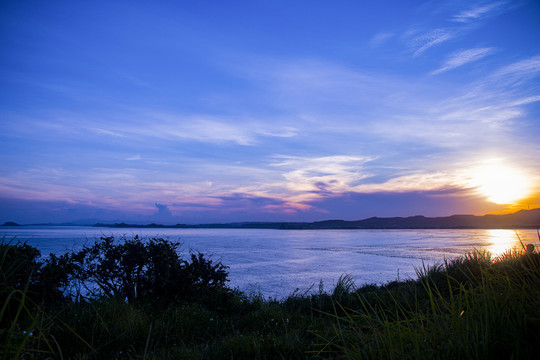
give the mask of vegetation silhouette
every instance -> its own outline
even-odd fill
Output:
[[[99,241],[90,246],[86,246],[80,251],[69,255],[69,266],[67,270],[73,280],[86,290],[86,294],[102,297],[112,297],[132,303],[138,301],[167,304],[176,301],[209,295],[213,292],[226,289],[227,276],[226,267],[220,263],[215,264],[200,253],[190,255],[190,262],[181,258],[178,250],[179,244],[160,238],[141,239],[136,235],[133,239],[123,238],[117,243],[113,236],[101,237]]]
[[[283,300],[266,299],[261,295],[247,295],[227,286],[227,266],[211,261],[202,254],[190,254],[187,260],[181,257],[178,244],[159,238],[142,239],[138,237],[117,239],[104,237],[95,243],[75,252],[41,258],[39,251],[23,242],[0,240],[0,357],[4,359],[35,358],[100,359],[371,359],[435,358],[450,359],[534,358],[540,350],[540,320],[537,314],[540,307],[540,256],[532,246],[512,250],[497,258],[476,252],[458,259],[418,269],[417,280],[393,281],[383,285],[369,284],[357,287],[350,275],[344,274],[331,291],[325,292],[322,282],[317,293],[294,294]]]

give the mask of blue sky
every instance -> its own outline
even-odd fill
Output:
[[[540,188],[540,4],[536,1],[163,1],[6,1],[0,7],[0,221],[53,222],[80,220],[197,223],[224,221],[310,221],[326,219],[358,219],[373,216],[480,214],[538,207]]]

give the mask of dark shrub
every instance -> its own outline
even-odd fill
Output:
[[[37,249],[23,242],[13,242],[0,241],[0,289],[3,297],[15,290],[24,290],[27,297],[37,304],[50,304],[50,303],[63,300],[65,290],[68,285],[69,265],[70,261],[67,255],[57,257],[51,254],[47,259],[41,261],[41,254]]]
[[[227,278],[226,266],[220,263],[214,264],[202,254],[191,254],[191,262],[183,260],[178,253],[179,244],[160,238],[153,238],[143,241],[137,236],[132,239],[123,238],[120,242],[116,243],[113,236],[102,238],[91,246],[86,246],[80,251],[71,255],[73,278],[88,289],[91,294],[101,296],[125,299],[130,303],[135,301],[167,303],[175,301],[189,300],[218,291],[228,290],[226,286]]]
[[[118,242],[111,236],[102,238],[90,246],[86,246],[80,251],[59,256],[51,254],[44,261],[40,257],[40,252],[29,244],[18,242],[14,244],[4,241],[0,242],[0,292],[2,297],[7,297],[11,290],[21,290],[37,304],[59,304],[64,300],[74,299],[79,302],[81,295],[97,297],[115,298],[131,302],[140,301],[150,303],[168,303],[180,301],[227,296],[231,291],[226,285],[228,278],[227,267],[219,263],[215,263],[200,253],[190,255],[190,260],[182,260],[178,250],[179,244],[160,238],[152,238],[144,241],[137,236],[131,239],[123,238]]]
[[[40,257],[40,252],[28,244],[19,242],[14,243],[1,241],[0,246],[0,286],[4,289],[10,288],[15,289],[24,289],[31,284],[32,275],[37,271],[38,271],[41,265],[38,261]]]

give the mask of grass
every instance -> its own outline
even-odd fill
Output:
[[[295,295],[280,301],[234,292],[220,299],[181,302],[159,307],[143,303],[129,304],[117,299],[103,298],[45,306],[33,302],[24,290],[3,286],[0,319],[0,358],[44,359],[49,358],[78,359],[374,359],[512,359],[535,358],[540,351],[540,254],[513,250],[496,259],[485,253],[474,253],[459,259],[418,269],[418,280],[394,281],[382,286],[368,285],[357,288],[349,275],[342,276],[331,293],[316,293]],[[0,260],[0,269],[8,266]]]
[[[513,251],[498,259],[493,259],[487,254],[475,253],[464,258],[448,262],[442,266],[426,267],[418,272],[419,280],[406,286],[403,296],[399,297],[395,290],[390,289],[378,299],[370,299],[360,296],[361,308],[342,308],[344,315],[336,316],[334,330],[328,339],[326,348],[330,355],[341,355],[350,359],[448,359],[535,358],[540,350],[540,277],[538,258],[528,262],[528,257]]]
[[[19,359],[30,353],[35,354],[39,357],[55,354],[61,355],[61,350],[58,343],[50,331],[52,323],[50,316],[28,296],[28,288],[30,284],[32,273],[23,259],[19,261],[13,259],[9,250],[11,245],[16,239],[6,241],[5,237],[0,240],[0,331],[1,347],[0,358],[6,358]],[[16,274],[27,273],[26,279],[21,282]],[[13,278],[18,283],[13,287]]]

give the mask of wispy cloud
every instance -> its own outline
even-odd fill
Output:
[[[295,128],[308,124],[308,131],[314,130],[311,120],[327,112],[329,108],[339,111],[345,117],[354,114],[358,114],[375,102],[383,101],[392,92],[403,88],[406,84],[399,79],[380,73],[376,74],[347,67],[337,63],[312,58],[280,59],[258,59],[240,60],[234,64],[235,68],[231,70],[240,74],[254,85],[259,93],[265,94],[265,102],[294,116],[280,122],[273,120],[275,128],[284,122],[288,127],[293,121]]]
[[[232,142],[241,145],[253,145],[256,141],[255,137],[256,133],[242,124],[234,121],[228,122],[204,118],[195,118],[191,119],[179,119],[174,122],[159,122],[152,127],[153,133],[156,136],[170,138],[194,140],[204,142]]]
[[[364,165],[373,159],[368,157],[341,155],[333,155],[335,156],[312,157],[280,156],[275,158],[279,161],[272,165],[282,169],[289,169],[282,174],[286,181],[285,187],[296,193],[306,193],[313,194],[317,196],[332,193],[348,191],[360,181],[370,176],[365,170]]]
[[[380,183],[363,184],[356,186],[354,190],[361,193],[388,192],[401,192],[424,191],[434,191],[456,189],[464,186],[463,183],[457,175],[447,171],[427,172],[422,171],[416,173],[399,175],[392,178],[387,181]]]
[[[491,15],[494,11],[498,10],[508,2],[502,1],[498,2],[494,2],[490,4],[484,5],[478,5],[471,8],[463,11],[453,17],[452,21],[463,23],[467,23],[479,20],[484,18],[487,16]]]
[[[372,38],[369,42],[370,45],[375,47],[380,46],[382,45],[393,37],[394,37],[394,33],[386,32],[382,32],[384,33],[379,33],[372,37]]]
[[[260,137],[278,137],[285,138],[295,136],[297,132],[295,128],[288,126],[283,127],[266,125],[253,121],[238,119],[216,118],[208,117],[204,116],[183,118],[179,117],[175,119],[174,116],[167,115],[153,124],[149,124],[150,133],[155,136],[173,139],[184,139],[210,143],[215,143],[230,142],[246,146],[254,145],[258,142]],[[133,129],[134,133],[140,129]]]
[[[509,8],[507,1],[499,1],[484,5],[476,5],[453,16],[451,20],[455,25],[443,28],[435,28],[431,30],[425,30],[421,33],[419,29],[412,29],[404,33],[403,37],[408,43],[413,52],[413,56],[416,57],[420,55],[430,48],[453,39],[463,36],[476,28],[471,23],[478,23],[490,16],[501,13]],[[373,40],[378,38],[373,38]]]
[[[297,128],[286,124],[280,125],[279,119],[274,119],[261,118],[255,119],[245,116],[217,116],[201,114],[179,115],[154,111],[150,109],[133,109],[133,115],[122,114],[120,120],[113,114],[106,115],[116,121],[101,121],[97,127],[94,119],[83,117],[77,114],[48,114],[48,118],[33,121],[33,127],[18,125],[19,131],[34,132],[44,129],[50,134],[56,134],[65,138],[69,136],[76,137],[92,134],[98,140],[107,137],[129,139],[161,139],[175,141],[195,141],[208,144],[223,144],[230,143],[245,146],[252,146],[260,143],[263,138],[288,138],[296,136],[298,132]]]
[[[533,96],[525,97],[514,101],[509,105],[513,106],[517,106],[524,105],[540,101],[540,95],[536,95],[538,96]]]
[[[499,81],[503,81],[506,83],[514,82],[514,83],[523,81],[531,78],[532,77],[537,76],[540,71],[540,55],[518,61],[503,67],[495,72],[491,77],[493,79],[498,82]]]
[[[437,29],[416,37],[411,41],[411,45],[414,49],[413,56],[418,56],[430,48],[436,45],[440,44],[449,40],[455,37],[455,32],[449,29]]]
[[[112,131],[100,128],[92,128],[89,130],[91,130],[99,134],[101,134],[114,137],[125,137],[125,135],[121,133],[116,131]]]
[[[440,68],[432,72],[433,75],[445,72],[464,65],[472,62],[477,61],[485,57],[494,53],[496,49],[492,48],[476,48],[464,50],[451,54],[448,58],[443,64]]]
[[[139,154],[132,156],[125,159],[127,161],[136,161],[141,160],[141,155]]]

